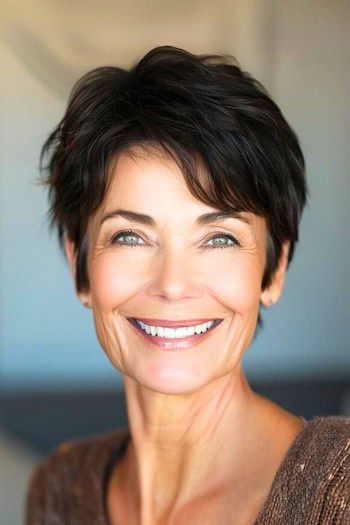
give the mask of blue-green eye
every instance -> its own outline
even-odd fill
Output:
[[[124,245],[132,247],[141,245],[144,243],[137,242],[138,239],[142,241],[141,237],[132,231],[122,231],[115,235],[111,240],[112,244],[117,244]]]
[[[240,244],[238,240],[232,235],[226,234],[220,234],[211,238],[208,242],[213,241],[212,247],[217,248],[228,248],[234,246],[240,246]],[[214,242],[217,241],[219,242]]]
[[[137,234],[131,230],[127,230],[118,233],[112,237],[111,242],[112,244],[123,245],[132,247],[144,245],[143,239]],[[235,246],[240,246],[239,242],[233,235],[227,234],[218,234],[209,239],[208,243],[212,241],[214,242],[209,247],[216,248],[227,248]]]

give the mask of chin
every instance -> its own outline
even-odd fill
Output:
[[[151,391],[168,395],[182,395],[193,393],[199,390],[211,381],[208,377],[206,381],[189,371],[186,371],[174,368],[166,370],[153,370],[146,379],[145,375],[141,378],[132,377],[133,380],[141,386]]]

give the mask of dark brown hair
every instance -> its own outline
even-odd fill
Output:
[[[108,184],[111,164],[121,152],[129,150],[135,145],[156,144],[165,149],[178,163],[191,193],[204,203],[224,211],[250,211],[266,219],[268,230],[267,261],[262,283],[262,289],[267,287],[280,258],[283,240],[290,240],[289,262],[293,255],[301,214],[306,201],[307,192],[304,158],[296,136],[279,109],[259,82],[241,70],[232,56],[196,55],[175,47],[164,46],[153,49],[129,70],[113,67],[100,67],[84,75],[73,88],[65,115],[44,144],[41,154],[41,168],[48,172],[43,181],[49,188],[51,227],[56,226],[62,247],[66,235],[75,243],[77,271],[76,286],[78,291],[87,290],[89,286],[86,261],[88,248],[87,231],[88,219],[102,202]],[[207,175],[206,183],[199,179],[198,158]],[[48,166],[43,165],[45,157],[49,157]]]

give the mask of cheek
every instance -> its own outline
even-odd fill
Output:
[[[209,293],[215,297],[220,302],[229,308],[243,315],[250,312],[253,307],[254,311],[259,305],[261,292],[262,266],[259,260],[255,257],[245,254],[241,255],[237,254],[233,257],[217,257],[217,261],[213,261],[205,267],[203,278],[209,285]]]
[[[263,268],[257,257],[249,253],[240,253],[230,254],[216,253],[196,261],[193,271],[193,278],[202,289],[207,291],[217,301],[229,308],[243,314],[259,305],[261,289],[261,284]],[[135,248],[125,248],[123,252],[101,254],[91,264],[89,270],[91,290],[94,303],[103,309],[112,310],[125,302],[147,285],[155,276],[152,272],[155,267]]]
[[[125,301],[132,295],[137,292],[144,281],[144,276],[140,270],[140,266],[133,258],[133,263],[130,265],[130,255],[127,254],[123,255],[110,253],[101,255],[92,262],[89,270],[91,290],[94,302],[99,304],[104,308],[114,308]]]

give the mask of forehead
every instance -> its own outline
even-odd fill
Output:
[[[180,201],[185,205],[190,205],[194,212],[208,206],[193,195],[188,188],[183,174],[179,166],[172,157],[160,148],[153,147],[145,149],[140,147],[120,154],[111,167],[109,182],[104,200],[101,206],[101,212],[105,212],[109,207],[117,203],[125,205],[138,203],[145,206],[149,203],[158,208]],[[204,172],[198,173],[199,179],[204,182],[206,178]]]
[[[115,160],[110,169],[110,177],[105,197],[102,203],[90,223],[96,235],[107,215],[116,216],[115,210],[128,210],[152,217],[152,225],[159,226],[170,224],[179,231],[188,225],[196,227],[206,225],[212,222],[226,221],[226,216],[217,220],[208,220],[202,216],[224,211],[228,212],[227,207],[213,206],[202,201],[190,192],[183,173],[177,162],[166,152],[159,147],[136,147],[131,150],[121,153]],[[250,212],[240,212],[232,207],[230,214],[231,219],[238,218],[252,227],[257,235],[267,228],[265,219]],[[198,162],[198,179],[205,189],[208,184],[208,177],[203,165]]]

